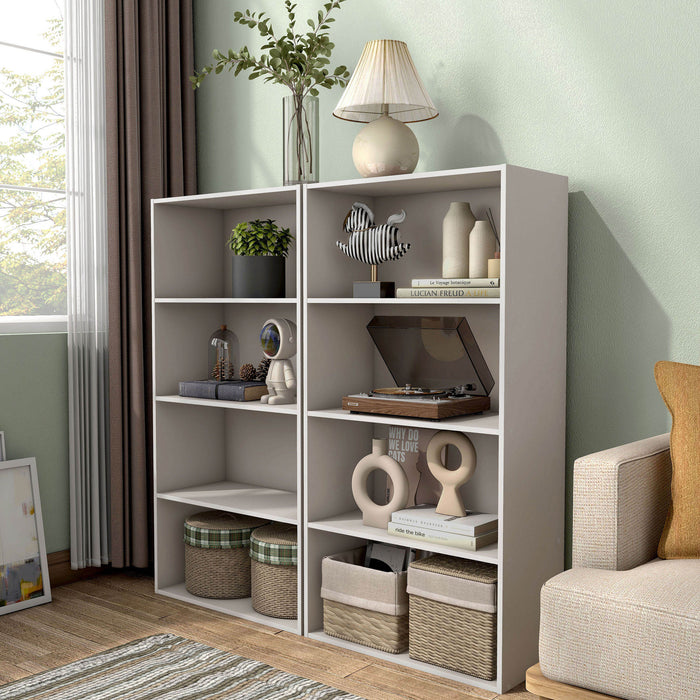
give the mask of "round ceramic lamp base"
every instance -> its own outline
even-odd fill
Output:
[[[405,124],[388,116],[384,115],[366,125],[358,134],[353,142],[352,157],[356,168],[363,177],[371,177],[404,174],[413,172],[417,164],[419,156],[419,147],[417,139],[409,127]]]

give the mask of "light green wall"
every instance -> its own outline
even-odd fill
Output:
[[[700,4],[695,0],[499,0],[346,0],[331,31],[336,45],[333,61],[354,67],[365,41],[375,38],[405,39],[424,82],[441,115],[434,121],[413,125],[421,146],[419,172],[506,162],[568,175],[570,183],[569,325],[567,467],[569,478],[574,457],[665,431],[669,422],[653,381],[653,365],[659,358],[698,363],[700,288],[700,91],[698,87]],[[203,192],[281,184],[281,87],[224,74],[210,77],[197,94],[199,188]],[[195,0],[195,41],[198,66],[207,62],[212,49],[260,45],[252,32],[231,22],[233,9],[269,10],[279,28],[283,0]],[[349,152],[358,127],[330,116],[341,92],[339,88],[321,95],[321,179],[326,180],[356,177]],[[297,14],[302,24],[322,2],[300,1]]]
[[[47,553],[69,549],[68,433],[67,354],[67,337],[65,333],[50,334],[32,334],[0,335],[0,430],[4,430],[8,459],[36,456]]]

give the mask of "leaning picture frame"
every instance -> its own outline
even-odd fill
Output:
[[[5,436],[4,431],[0,431],[0,461],[6,461],[6,453]]]
[[[0,461],[0,615],[5,614],[51,601],[51,595],[36,463],[35,457]]]

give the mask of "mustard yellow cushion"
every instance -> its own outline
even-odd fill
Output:
[[[667,559],[700,558],[700,366],[663,361],[655,365],[655,379],[662,397],[672,416],[672,428],[670,440],[670,450],[672,466],[671,503],[658,548],[659,557]]]

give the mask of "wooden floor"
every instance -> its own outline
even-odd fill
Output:
[[[133,640],[159,633],[168,632],[269,664],[279,669],[313,679],[372,700],[493,700],[500,697],[509,700],[533,700],[537,697],[528,693],[522,687],[502,696],[416,671],[258,624],[206,610],[154,594],[152,579],[139,574],[120,573],[105,575],[52,589],[53,602],[0,617],[0,679],[2,683],[56,667]]]

